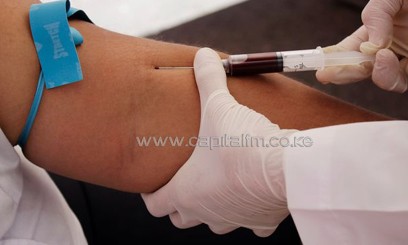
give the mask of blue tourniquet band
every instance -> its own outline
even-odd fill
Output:
[[[48,89],[68,84],[82,80],[82,72],[75,46],[82,44],[83,38],[79,32],[68,24],[68,18],[84,20],[92,23],[85,13],[79,9],[70,8],[70,2],[68,0],[37,4],[33,4],[30,9],[30,24],[32,35],[41,67],[41,70],[33,102],[27,119],[22,132],[17,142],[22,148],[26,143],[32,127],[40,104],[44,88]]]
[[[32,126],[40,104],[43,92],[44,84],[43,74],[41,70],[38,82],[34,99],[30,109],[29,115],[26,122],[25,126],[18,140],[18,145],[23,146],[26,142],[28,138],[29,133]]]

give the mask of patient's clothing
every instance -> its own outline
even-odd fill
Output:
[[[42,169],[34,165],[25,159],[19,148],[14,148],[9,142],[2,131],[0,129],[0,245],[35,245],[54,244],[58,245],[87,244],[85,237],[80,224],[63,197],[47,173]]]

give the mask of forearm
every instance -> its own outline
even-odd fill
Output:
[[[45,91],[34,125],[24,152],[29,159],[48,170],[70,177],[122,190],[139,192],[152,191],[167,182],[192,153],[193,146],[173,147],[169,145],[162,147],[151,145],[147,147],[137,145],[136,137],[148,136],[183,137],[187,139],[198,135],[200,115],[199,98],[192,70],[171,71],[155,70],[154,66],[191,66],[197,48],[188,46],[160,42],[116,34],[87,23],[74,21],[70,23],[84,35],[85,43],[77,49],[84,74],[84,80],[77,83]],[[360,121],[382,120],[384,118],[346,104],[278,74],[235,78],[228,78],[230,90],[239,102],[252,108],[263,114],[283,128],[293,128],[302,129]],[[27,14],[29,5],[20,8],[16,15],[2,21],[15,23],[17,30],[5,29],[12,41],[1,40],[1,57],[9,52],[14,54],[12,59],[0,62],[2,87],[2,91],[13,91],[13,97],[10,95],[2,97],[0,125],[11,142],[15,143],[25,121],[33,96],[40,68],[29,32]]]

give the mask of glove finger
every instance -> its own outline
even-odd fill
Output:
[[[170,193],[172,193],[169,185],[173,182],[169,182],[169,184],[167,184],[160,189],[153,193],[142,193],[141,196],[150,214],[156,217],[162,217],[170,214],[175,212],[176,210],[171,199],[171,197]]]
[[[362,64],[354,66],[344,66],[330,67],[320,70],[316,72],[316,77],[321,83],[325,84],[329,83],[340,84],[346,84],[356,82],[365,79],[371,75],[373,65],[369,62],[367,62]],[[344,51],[359,51],[360,45],[364,41],[368,40],[368,36],[366,28],[362,25],[359,29],[336,45],[328,46],[323,48],[324,53],[328,53]]]
[[[368,39],[368,35],[365,27],[363,25],[352,34],[344,39],[340,42],[338,44],[324,47],[323,50],[324,53],[338,52],[343,51],[359,51],[361,43],[367,41]]]
[[[330,67],[320,70],[316,72],[316,76],[317,80],[325,84],[329,83],[340,84],[346,84],[355,82],[360,81],[370,76],[374,65],[370,62],[366,62],[359,65],[351,66],[346,66]]]
[[[175,212],[171,214],[170,213],[169,217],[174,226],[175,226],[178,228],[183,229],[193,227],[203,223],[196,219],[188,219],[188,220],[182,217],[179,212]]]
[[[393,19],[395,15],[399,12],[402,7],[403,1],[385,0],[370,0],[362,12],[362,19],[363,23],[366,27],[369,34],[369,41],[374,49],[376,47],[378,48],[376,49],[387,48],[391,45],[393,34]]]
[[[224,225],[208,225],[211,231],[215,233],[220,235],[225,234],[231,232],[236,229],[238,228],[238,226]]]
[[[226,80],[226,75],[220,58],[218,54],[214,50],[207,48],[201,48],[196,54],[194,62],[194,70],[196,81],[199,91],[202,105],[205,105],[208,98],[212,93],[218,90],[224,90],[228,91]]]
[[[275,230],[276,229],[263,229],[259,230],[259,229],[257,230],[253,230],[254,234],[260,237],[267,237],[273,234]]]
[[[352,51],[352,50],[356,51],[360,51],[360,47],[361,43],[368,41],[368,34],[367,30],[365,26],[362,26],[359,28],[353,33],[344,39],[339,43],[337,45],[329,46],[328,49],[324,48],[324,52],[326,53],[330,52],[345,51]]]
[[[391,50],[383,49],[377,52],[372,78],[373,81],[376,85],[385,90],[397,92],[402,93],[407,90],[408,82],[407,74],[408,70],[407,63],[408,63],[406,58],[400,62],[395,54]]]

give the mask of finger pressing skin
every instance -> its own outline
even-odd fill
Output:
[[[213,92],[220,89],[228,90],[227,86],[225,70],[224,69],[220,57],[214,50],[207,48],[201,48],[196,54],[194,62],[194,69],[196,81],[199,90],[201,101],[204,105],[209,95]]]

